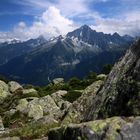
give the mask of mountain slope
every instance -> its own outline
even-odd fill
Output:
[[[115,47],[125,46],[129,44],[129,42],[131,42],[135,40],[131,37],[127,36],[122,37],[117,33],[112,34],[114,35],[109,34],[105,34],[101,32],[96,32],[96,31],[91,29],[89,26],[85,25],[83,26],[82,27],[67,34],[67,37],[74,38],[78,38],[76,39],[89,43],[87,44],[96,45],[100,48],[105,49],[105,50],[114,46],[114,47],[117,46]]]
[[[128,47],[133,41],[133,38],[127,38],[122,37],[117,34],[111,35],[104,34],[102,33],[98,33],[87,26],[82,26],[82,27],[70,33],[68,33],[66,37],[59,36],[51,39],[39,46],[35,46],[36,44],[26,49],[26,45],[22,48],[26,50],[25,54],[20,52],[20,53],[8,62],[0,67],[0,73],[5,75],[8,77],[16,80],[23,83],[28,83],[40,85],[48,83],[48,79],[52,80],[57,77],[64,77],[66,80],[73,76],[77,76],[81,78],[87,75],[90,71],[94,71],[100,73],[104,65],[108,63],[113,64],[122,56]],[[12,67],[12,69],[8,70]],[[81,34],[79,34],[82,33],[82,37]],[[18,48],[17,51],[18,53]]]
[[[5,42],[0,44],[0,65],[7,63],[7,62],[16,57],[27,53],[31,51],[37,47],[41,45],[42,45],[47,42],[41,35],[39,38],[35,39],[31,39],[27,41],[23,42],[22,42],[18,40],[14,40],[16,39],[9,41],[11,42]]]

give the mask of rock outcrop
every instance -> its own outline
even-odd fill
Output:
[[[8,90],[8,85],[4,82],[0,80],[0,103],[2,103],[6,97],[8,97],[9,94],[10,96],[9,88]]]
[[[29,102],[28,106],[27,110],[28,108],[28,117],[33,118],[35,121],[43,117],[43,109],[41,105],[35,104],[30,104]]]
[[[68,109],[71,104],[70,102],[64,100],[63,98],[68,92],[64,90],[60,90],[56,92],[51,95],[51,96],[57,105],[60,109],[66,111]]]
[[[59,128],[52,129],[49,133],[48,138],[48,140],[139,140],[140,136],[140,117],[133,117],[125,118],[117,117],[114,117],[103,120],[98,120],[84,123],[78,124],[72,124],[68,126],[63,126]]]
[[[38,97],[39,96],[37,91],[35,89],[31,88],[32,89],[23,89],[23,96],[24,94],[27,98],[28,96],[31,97]]]
[[[104,82],[100,80],[95,82],[94,83],[86,88],[83,92],[82,96],[79,98],[74,102],[73,103],[69,108],[67,113],[65,117],[64,116],[63,124],[74,123],[79,123],[83,120],[85,115],[86,115],[87,112],[86,111],[92,103],[96,95],[96,94],[100,88],[103,83]]]
[[[9,89],[10,92],[15,94],[20,93],[22,93],[19,91],[22,91],[23,87],[18,83],[14,81],[11,81],[8,83]]]
[[[90,105],[86,112],[86,114],[83,121],[92,120],[99,118],[105,118],[117,115],[120,116],[129,116],[133,115],[137,116],[140,115],[140,38],[126,53],[124,57],[117,63],[115,65],[109,75],[104,85],[100,91],[98,93],[95,99],[93,100],[92,105]]]

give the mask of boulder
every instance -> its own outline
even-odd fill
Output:
[[[64,82],[64,78],[57,78],[53,79],[52,83],[56,85],[57,84],[63,84]]]
[[[133,117],[131,118],[130,119],[131,122],[126,124],[123,126],[122,127],[120,131],[120,133],[123,137],[123,140],[133,140],[131,139],[135,140],[139,140],[140,138],[140,117],[136,117],[136,118]]]
[[[25,95],[27,97],[38,97],[39,96],[37,91],[35,89],[31,88],[32,89],[23,89],[23,95]]]
[[[9,91],[14,94],[17,94],[22,92],[23,87],[18,83],[14,81],[11,81],[8,83],[9,87]]]
[[[48,95],[40,98],[34,97],[29,97],[22,99],[19,100],[19,104],[16,106],[16,110],[20,111],[21,113],[28,114],[28,117],[30,117],[34,119],[35,121],[43,117],[44,114],[44,116],[51,115],[55,118],[53,119],[59,119],[62,115],[62,113],[60,109],[56,104],[52,97]]]
[[[95,82],[88,86],[83,92],[83,94],[87,94],[89,95],[93,93],[95,93],[96,93],[99,88],[100,88],[101,84],[103,84],[103,82],[102,81],[99,81]],[[83,95],[85,96],[87,95]],[[94,94],[94,95],[95,95],[96,94]]]
[[[28,117],[33,118],[35,121],[43,117],[43,107],[42,109],[41,105],[35,104],[31,104],[29,103],[27,108],[28,110]]]
[[[44,115],[50,115],[50,114],[54,116],[55,119],[59,119],[60,118],[62,114],[59,107],[57,105],[51,96],[47,95],[48,96],[43,97],[38,100],[38,103],[42,106],[44,113]]]
[[[140,136],[140,119],[139,117],[133,118],[135,117],[129,118],[113,117],[103,120],[97,120],[83,123],[79,124],[71,124],[67,126],[64,126],[50,130],[48,136],[48,140],[83,140],[81,139],[88,140],[128,140],[139,140]]]
[[[63,99],[63,95],[64,97],[67,93],[68,92],[64,90],[60,90],[52,94],[51,95],[51,96],[59,108],[63,109],[66,109],[67,111],[67,109],[70,105],[71,103],[67,101],[64,101]],[[67,108],[65,108],[65,107],[66,107]]]
[[[25,99],[21,99],[20,98],[19,103],[16,108],[16,110],[17,110],[23,113],[27,113],[27,111],[28,101]]]
[[[70,106],[64,119],[62,122],[63,124],[76,123],[80,123],[83,119],[84,121],[84,117],[87,113],[87,109],[91,107],[89,106],[91,106],[94,99],[96,95],[96,94],[100,88],[103,83],[104,82],[100,80],[95,82],[94,83],[86,88],[83,92],[82,96],[77,99],[77,100],[73,102],[71,106]]]
[[[43,116],[44,114],[44,116],[51,115],[56,119],[57,119],[62,115],[60,109],[56,104],[54,100],[53,100],[51,96],[48,95],[41,98],[36,98],[30,101],[29,102],[27,106],[27,110],[29,117],[35,115],[36,115],[35,112],[38,113],[38,117],[36,118],[37,117],[32,117],[36,120],[42,118]],[[35,111],[37,108],[38,112]],[[34,115],[29,115],[32,114]],[[33,112],[32,110],[33,108]]]
[[[2,103],[7,96],[10,95],[8,88],[8,85],[4,82],[0,80],[0,103]]]

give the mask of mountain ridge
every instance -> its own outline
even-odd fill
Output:
[[[63,37],[61,35],[55,38],[51,38],[50,40],[45,40],[42,36],[36,40],[30,40],[23,45],[23,54],[18,44],[15,48],[15,52],[13,48],[12,51],[8,47],[8,50],[5,49],[5,55],[3,52],[3,59],[0,57],[1,62],[6,62],[1,65],[0,69],[0,73],[8,77],[23,83],[26,81],[32,84],[37,84],[41,83],[46,84],[49,82],[47,80],[49,76],[52,80],[57,77],[63,77],[67,80],[73,76],[77,76],[81,78],[88,74],[90,71],[94,71],[100,73],[103,66],[108,63],[113,64],[121,57],[128,48],[129,45],[134,41],[133,38],[127,37],[125,35],[125,39],[117,34],[112,35],[108,34],[100,33],[94,31],[86,25],[84,25]],[[6,61],[4,59],[11,55],[6,54],[10,50],[9,54],[13,55]],[[0,47],[0,53],[3,48],[5,47]],[[8,72],[10,66],[12,69]],[[82,37],[80,34],[82,31]],[[37,45],[38,43],[39,41],[39,45]],[[18,47],[18,51],[16,50]]]

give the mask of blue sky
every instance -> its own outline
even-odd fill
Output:
[[[127,34],[134,36],[139,35],[140,31],[140,0],[1,0],[0,3],[0,40],[4,40],[6,38],[10,38],[15,37],[24,40],[30,38],[34,38],[40,35],[44,35],[47,38],[61,34],[64,35],[68,32],[77,28],[84,24],[87,24],[93,29],[107,33],[112,33],[117,32],[122,35]]]

